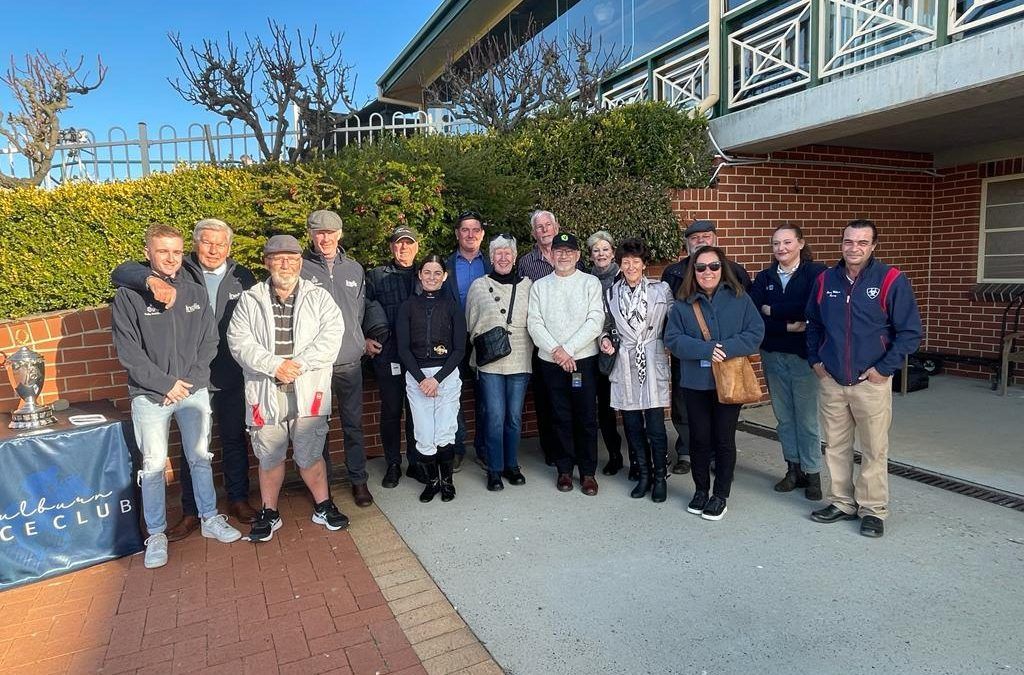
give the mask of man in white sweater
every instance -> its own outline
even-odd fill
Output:
[[[541,382],[548,389],[556,435],[559,446],[555,460],[558,476],[556,485],[559,491],[567,492],[573,489],[572,476],[573,466],[578,466],[582,493],[591,496],[598,494],[598,485],[595,476],[597,461],[597,419],[596,415],[597,339],[603,329],[604,317],[601,283],[597,278],[577,269],[580,253],[578,239],[571,234],[559,233],[552,241],[554,273],[536,280],[530,291],[528,329],[539,353]]]

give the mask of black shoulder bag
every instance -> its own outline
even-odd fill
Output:
[[[611,312],[608,297],[614,287],[613,285],[603,294],[603,298],[605,310],[605,327],[604,336],[607,337],[612,344],[615,351],[611,354],[606,354],[599,349],[598,356],[598,368],[600,373],[607,376],[613,371],[618,355],[621,341],[617,331],[615,319]]]
[[[506,320],[505,326],[497,326],[475,337],[473,343],[477,366],[485,366],[509,355],[512,351],[510,341],[511,332],[508,328],[511,324],[515,298],[519,280],[513,284]]]

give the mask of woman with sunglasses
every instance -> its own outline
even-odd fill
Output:
[[[690,427],[690,451],[695,494],[687,507],[688,512],[713,521],[720,520],[726,512],[736,461],[735,433],[741,405],[719,403],[711,364],[728,358],[755,354],[764,334],[764,325],[755,306],[732,271],[724,251],[717,247],[709,246],[700,249],[687,269],[680,290],[681,300],[673,306],[665,333],[665,344],[680,361],[680,376]],[[712,339],[705,340],[696,311],[701,312]],[[715,463],[715,478],[712,492],[710,468],[713,459]]]
[[[487,403],[483,419],[477,419],[478,432],[484,435],[488,468],[487,489],[492,492],[504,490],[503,477],[516,487],[527,482],[520,470],[518,459],[523,404],[532,369],[533,342],[527,329],[527,312],[532,281],[527,277],[521,277],[516,269],[517,241],[511,234],[499,234],[491,240],[488,251],[493,271],[474,281],[469,290],[466,302],[467,327],[471,341],[496,327],[504,328],[508,333],[511,353],[484,365],[478,364],[474,353],[473,364],[477,370],[477,384]]]
[[[826,267],[814,261],[799,226],[784,223],[774,231],[771,240],[774,259],[771,264],[757,275],[750,290],[751,299],[759,310],[765,325],[765,338],[761,348],[762,367],[771,397],[772,407],[777,420],[777,430],[787,468],[786,476],[773,487],[778,492],[789,492],[804,486],[806,499],[822,500],[820,477],[821,456],[817,401],[819,379],[807,363],[806,326],[805,309],[815,281]]]
[[[408,297],[398,309],[395,328],[398,356],[406,371],[406,392],[413,418],[416,444],[428,482],[419,498],[422,503],[430,502],[439,493],[445,503],[454,499],[453,471],[454,445],[460,401],[461,385],[458,369],[465,351],[466,327],[464,315],[453,295],[442,288],[447,275],[444,257],[432,253],[419,264],[418,274],[423,293]]]
[[[643,498],[649,490],[653,502],[664,502],[666,497],[667,434],[663,410],[671,403],[671,372],[669,360],[662,338],[667,315],[673,303],[671,288],[667,283],[648,279],[644,273],[650,260],[650,251],[641,239],[631,238],[621,241],[615,257],[622,274],[606,295],[609,313],[620,341],[614,367],[610,375],[610,404],[613,409],[621,411],[625,433],[631,456],[636,455],[637,484],[630,494],[631,498]],[[606,334],[600,338],[600,349],[606,354],[613,354],[616,350]]]

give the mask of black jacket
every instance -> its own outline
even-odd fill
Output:
[[[365,350],[365,341],[362,326],[365,310],[365,277],[363,268],[359,263],[348,257],[339,249],[332,269],[328,267],[322,255],[313,250],[308,250],[303,256],[303,263],[301,277],[328,291],[334,299],[342,313],[345,325],[342,344],[335,365],[340,366],[348,366],[359,363]]]
[[[439,383],[459,366],[465,353],[466,326],[464,313],[457,300],[453,299],[449,291],[443,288],[436,292],[411,296],[400,306],[395,327],[398,354],[403,366],[419,382],[425,378],[421,368],[442,367],[434,377]]]
[[[765,351],[795,354],[807,358],[807,345],[805,332],[791,332],[786,329],[789,322],[806,322],[805,309],[817,276],[826,269],[826,265],[811,261],[802,261],[784,290],[777,271],[778,267],[776,263],[758,273],[749,291],[751,297],[765,325],[765,336],[760,348]],[[766,316],[760,311],[763,305],[770,305],[770,315]]]
[[[239,388],[243,385],[242,370],[229,351],[226,336],[228,326],[239,297],[256,283],[254,275],[245,267],[228,258],[226,271],[218,290],[214,315],[219,337],[216,354],[210,364],[210,387],[215,390],[229,390]],[[111,274],[111,283],[118,288],[127,288],[147,294],[146,279],[154,274],[148,264],[129,261],[115,268]],[[184,258],[180,274],[186,274],[187,278],[201,286],[206,293],[204,272],[194,252]]]
[[[128,373],[128,390],[131,397],[143,395],[160,404],[179,378],[192,384],[192,393],[210,386],[210,364],[217,352],[218,341],[214,317],[205,288],[192,281],[180,271],[175,279],[161,278],[176,286],[177,298],[170,310],[155,300],[149,291],[140,292],[127,288],[118,289],[112,304],[112,333],[119,360]]]
[[[365,287],[366,311],[364,318],[364,331],[369,332],[370,328],[366,321],[366,317],[379,317],[382,310],[387,319],[390,335],[382,344],[382,352],[373,358],[386,362],[398,362],[398,354],[395,342],[394,328],[400,306],[410,296],[417,292],[418,282],[414,267],[401,268],[393,260],[391,263],[371,269],[366,275]]]

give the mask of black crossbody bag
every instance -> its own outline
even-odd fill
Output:
[[[476,357],[476,366],[485,366],[511,354],[510,336],[511,332],[508,328],[511,324],[516,292],[519,283],[518,279],[513,285],[505,326],[497,326],[473,338],[473,345]]]

